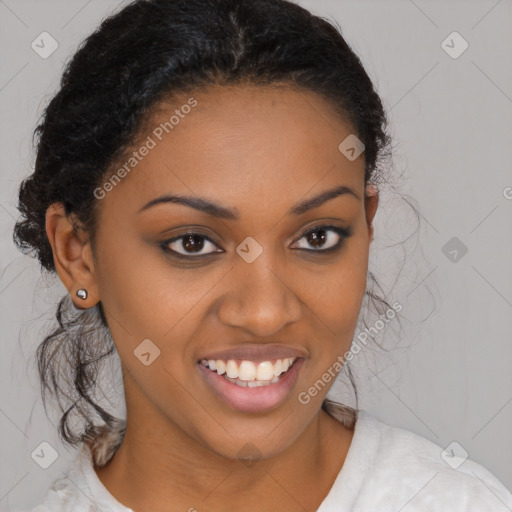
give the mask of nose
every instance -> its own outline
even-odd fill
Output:
[[[300,299],[296,293],[297,283],[292,282],[292,273],[286,270],[284,265],[279,266],[273,263],[271,268],[269,259],[264,256],[265,252],[251,264],[242,260],[237,262],[226,278],[229,282],[226,293],[221,300],[217,310],[219,321],[232,327],[236,327],[249,331],[255,336],[270,337],[279,332],[287,325],[298,321],[301,317],[303,310]]]

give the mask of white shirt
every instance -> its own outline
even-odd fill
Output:
[[[488,470],[469,459],[465,460],[442,456],[443,449],[425,438],[402,428],[386,425],[365,411],[359,411],[352,441],[343,466],[330,491],[316,512],[414,512],[512,512],[512,493]],[[44,502],[30,512],[133,512],[133,510],[119,503],[103,485],[93,470],[90,448],[84,443],[80,452],[65,476],[55,480],[45,497]]]

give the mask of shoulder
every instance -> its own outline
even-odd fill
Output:
[[[83,512],[92,512],[80,498],[79,491],[73,486],[67,475],[54,481],[46,493],[43,502],[30,510],[29,512],[66,512],[70,511]]]
[[[45,496],[43,502],[27,512],[134,512],[130,509],[125,507],[116,500],[102,484],[93,469],[93,462],[94,454],[89,445],[83,444],[81,449],[66,472],[52,483]]]
[[[385,424],[366,412],[361,411],[358,420],[360,430],[375,438],[375,451],[371,459],[371,467],[363,487],[369,490],[373,489],[373,500],[393,500],[393,504],[403,504],[405,510],[434,510],[456,512],[461,511],[496,512],[512,510],[512,494],[492,473],[479,464],[471,460],[464,448],[457,443],[453,443],[444,448],[419,435],[405,429]]]

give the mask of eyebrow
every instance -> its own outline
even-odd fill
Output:
[[[137,213],[147,210],[152,207],[159,204],[170,203],[185,205],[217,218],[232,220],[239,220],[239,213],[236,208],[232,209],[224,207],[205,198],[179,195],[173,195],[167,194],[152,200],[143,206]],[[312,209],[319,207],[327,201],[334,198],[344,195],[352,196],[359,200],[358,194],[352,189],[346,186],[338,186],[334,188],[327,190],[312,198],[304,200],[298,203],[289,210],[288,214],[296,216],[303,214]]]

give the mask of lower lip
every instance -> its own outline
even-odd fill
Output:
[[[286,373],[282,375],[277,383],[251,388],[247,387],[243,387],[228,381],[222,376],[211,370],[199,363],[197,365],[207,382],[216,394],[226,403],[231,407],[237,410],[245,412],[262,412],[275,407],[287,397],[294,386],[298,378],[299,372],[304,362],[304,358],[299,358]]]

